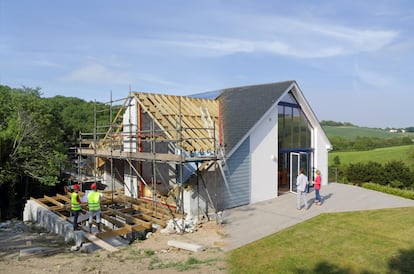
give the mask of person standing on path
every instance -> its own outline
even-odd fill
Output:
[[[305,174],[304,176],[304,170],[302,167],[300,170],[299,176],[298,174],[296,182],[297,188],[297,209],[300,210],[301,208],[301,198],[303,195],[306,211],[308,208],[308,206],[306,194],[306,188],[308,184],[308,178]]]
[[[81,202],[79,194],[79,190],[80,188],[78,184],[75,184],[73,187],[73,191],[71,194],[71,209],[74,217],[73,222],[73,231],[82,229],[78,226],[78,218],[79,214],[81,211]]]
[[[94,182],[91,186],[91,190],[88,194],[87,200],[88,198],[89,218],[89,233],[93,232],[92,231],[93,217],[96,216],[96,222],[98,229],[99,233],[101,231],[100,220],[101,222],[100,214],[101,210],[100,203],[103,198],[102,194],[98,192],[97,191],[97,186]]]
[[[321,205],[322,202],[320,194],[321,185],[321,181],[320,170],[316,170],[316,177],[314,181],[315,198],[315,202],[317,205]]]

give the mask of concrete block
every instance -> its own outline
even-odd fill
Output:
[[[173,240],[168,241],[168,246],[172,246],[178,248],[187,250],[195,252],[200,252],[204,250],[204,248],[200,245],[189,243],[182,242]]]

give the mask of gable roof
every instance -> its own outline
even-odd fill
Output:
[[[187,152],[198,151],[214,151],[214,139],[217,135],[216,128],[218,121],[218,102],[215,100],[200,98],[193,98],[185,96],[178,96],[138,92],[132,92],[133,95],[142,109],[143,113],[147,113],[165,133],[167,138],[171,140],[175,140],[184,139],[183,147]]]
[[[262,117],[280,98],[295,81],[284,81],[286,82],[281,82],[247,86],[224,89],[220,91],[220,94],[217,98],[220,105],[220,112],[222,120],[223,136],[223,140],[225,147],[226,153],[230,152]]]

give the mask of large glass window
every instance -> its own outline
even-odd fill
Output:
[[[278,138],[279,142],[279,149],[309,149],[311,146],[311,126],[299,105],[294,99],[292,94],[289,92],[282,100],[279,104],[278,109],[278,128],[279,134]]]
[[[312,161],[313,153],[311,138],[312,128],[303,111],[291,92],[290,92],[279,102],[278,109],[278,148],[279,152],[278,165],[279,175],[278,186],[279,192],[290,191],[295,191],[295,184],[289,186],[289,182],[297,177],[297,172],[295,172],[291,166],[292,155],[299,155],[300,162],[298,168],[305,168],[305,173],[309,176],[311,172],[310,167]]]

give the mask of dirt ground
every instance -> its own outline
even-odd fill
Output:
[[[66,243],[61,236],[47,232],[35,225],[13,220],[0,223],[0,273],[26,274],[31,273],[106,273],[202,273],[226,273],[225,253],[222,249],[225,242],[224,228],[212,221],[201,223],[199,228],[194,233],[174,234],[164,234],[157,232],[147,239],[142,241],[136,241],[130,244],[119,248],[119,252],[110,252],[100,249],[90,253],[84,253],[80,251],[71,251],[71,247],[75,245],[74,243]],[[200,245],[204,247],[204,251],[196,252],[171,247],[166,243],[171,240]],[[31,254],[30,250],[38,251]]]

